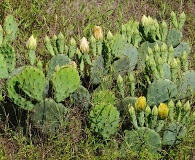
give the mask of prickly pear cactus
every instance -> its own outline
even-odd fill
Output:
[[[0,55],[0,77],[1,79],[8,78],[8,74],[7,65],[3,55],[1,53]]]
[[[18,31],[18,26],[13,16],[14,15],[8,15],[7,17],[6,15],[6,19],[5,17],[3,28],[5,33],[4,42],[3,42],[4,44],[8,42],[13,42],[11,41],[15,40],[17,31]]]
[[[93,105],[104,103],[109,104],[115,105],[116,104],[116,100],[114,92],[113,92],[109,90],[102,90],[100,91],[95,91],[92,96],[92,99]]]
[[[137,49],[133,45],[123,41],[122,39],[122,35],[121,38],[118,34],[119,37],[116,37],[115,41],[113,41],[113,45],[111,47],[111,51],[114,56],[115,57],[120,58],[122,56],[127,56],[129,60],[129,64],[128,68],[129,70],[133,70],[135,67],[137,63],[138,59],[138,53]]]
[[[156,81],[155,81],[150,85],[149,86],[147,92],[147,102],[149,106],[153,105],[157,105],[162,102],[169,101],[171,98],[176,97],[177,97],[178,92],[177,89],[177,85],[171,81],[166,79],[160,79]]]
[[[90,73],[90,78],[93,84],[98,84],[102,82],[102,79],[103,77],[106,73],[106,71],[104,67],[104,60],[102,56],[100,55],[101,56],[96,56],[94,60],[93,59]]]
[[[176,47],[181,41],[183,36],[181,31],[177,29],[173,28],[174,29],[169,30],[167,37],[167,41],[166,42],[168,46],[173,45],[171,46]]]
[[[57,66],[60,66],[58,67],[69,64],[71,61],[68,57],[69,56],[67,56],[63,54],[58,54],[54,56],[53,56],[49,62],[47,70],[47,79],[51,80],[53,74]]]
[[[7,88],[8,96],[15,104],[24,109],[28,110],[32,110],[33,106],[34,108],[33,101],[40,101],[43,99],[43,95],[45,87],[45,83],[46,81],[43,72],[38,69],[34,67],[28,66],[24,67],[22,67],[15,70],[10,74],[9,78],[6,83],[7,83]]]
[[[128,56],[121,56],[120,59],[116,60],[112,65],[111,68],[112,66],[113,74],[114,78],[116,79],[118,76],[119,75],[123,76],[124,75],[128,72],[130,68],[129,67],[130,63],[129,63],[130,61]]]
[[[181,99],[192,95],[195,91],[195,80],[194,82],[195,75],[195,71],[188,71],[183,73],[181,78],[178,82],[177,84],[178,86],[178,97]]]
[[[71,92],[72,93],[79,87],[80,83],[80,77],[78,71],[73,67],[69,65],[65,65],[58,68],[56,70],[53,74],[52,78],[52,82],[54,91],[54,98],[57,102],[61,102],[62,101],[66,98],[70,96]]]
[[[14,49],[11,45],[7,44],[0,46],[0,54],[1,54],[3,55],[7,66],[8,72],[11,72],[15,67],[16,61],[16,57]]]
[[[66,114],[68,110],[64,105],[60,103],[57,103],[52,99],[45,98],[47,99],[43,100],[34,106],[34,107],[31,114],[31,119],[33,123],[34,126],[39,129],[44,133],[49,134],[54,134],[56,133],[58,128],[59,128],[61,123],[60,123],[63,119],[65,114]]]
[[[162,144],[165,145],[176,145],[182,142],[182,139],[185,137],[187,130],[185,126],[177,122],[173,122],[169,124],[166,128],[163,135]]]
[[[71,96],[73,100],[74,104],[75,105],[80,108],[84,109],[86,111],[88,110],[90,103],[91,96],[89,92],[86,88],[81,85],[76,89],[78,90],[75,90]]]
[[[184,42],[181,42],[178,46],[174,48],[174,56],[177,57],[181,57],[184,51],[189,55],[191,51],[191,49],[188,43]]]
[[[130,148],[135,151],[140,151],[144,149],[147,149],[149,152],[154,153],[155,153],[161,150],[162,142],[161,143],[161,138],[159,134],[153,130],[149,128],[143,127],[141,127],[136,130],[131,130],[133,131],[126,130],[125,133],[125,141]]]
[[[109,138],[116,132],[119,125],[120,118],[119,117],[119,113],[115,107],[111,104],[101,103],[92,107],[92,108],[89,115],[89,120],[92,131],[103,137],[105,139]]]

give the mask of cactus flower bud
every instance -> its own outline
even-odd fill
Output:
[[[188,59],[188,55],[186,51],[185,50],[182,54],[182,55],[181,59],[185,61],[186,60]]]
[[[76,42],[74,38],[71,37],[70,41],[70,45],[75,46],[76,46]]]
[[[168,115],[169,110],[168,109],[167,105],[163,103],[160,103],[159,107],[158,105],[158,115],[160,119],[165,119]]]
[[[85,37],[83,37],[80,42],[80,49],[82,53],[88,53],[89,51],[89,43]]]
[[[181,108],[182,106],[182,104],[180,100],[176,103],[176,107]]]
[[[184,104],[184,109],[186,112],[190,111],[191,108],[189,100]]]
[[[37,42],[33,35],[31,35],[31,36],[26,43],[26,45],[27,49],[32,50],[36,50],[37,44]]]
[[[123,79],[120,74],[119,74],[117,78],[117,84],[122,84],[123,83]]]
[[[163,29],[164,28],[167,28],[168,27],[166,22],[163,20],[161,25]]]
[[[160,48],[157,42],[154,47],[154,50],[156,53],[160,51]]]
[[[150,114],[151,114],[151,109],[148,105],[145,110],[146,117],[147,116]]]
[[[148,49],[148,55],[153,55],[153,51],[149,46]]]
[[[167,50],[167,46],[164,42],[161,47],[161,51],[164,52],[168,51]]]
[[[178,64],[178,63],[176,59],[177,58],[173,58],[173,61],[172,59],[170,66],[171,64],[171,68],[177,68]]]
[[[144,96],[140,96],[135,103],[135,108],[140,111],[144,111],[146,107],[146,98]]]
[[[143,26],[147,26],[148,22],[148,19],[144,14],[141,19],[141,24],[142,22]]]
[[[113,39],[113,35],[110,30],[109,30],[107,34],[107,39],[109,40]]]
[[[129,111],[130,115],[135,115],[135,111],[134,107],[129,105]]]
[[[133,73],[130,72],[128,77],[130,82],[135,82],[135,78]]]
[[[177,27],[178,29],[178,23],[177,18],[175,12],[172,11],[171,14],[171,18],[172,22],[176,29]]]
[[[90,37],[90,41],[91,43],[95,43],[96,41],[95,37],[93,35]]]
[[[183,29],[182,28],[186,20],[186,16],[184,12],[183,11],[180,15],[179,20],[179,27],[178,25],[179,29]]]
[[[103,32],[101,26],[95,26],[94,29],[94,37],[98,40],[103,40]]]
[[[153,116],[157,116],[158,114],[158,109],[156,105],[152,108],[152,114]]]
[[[168,104],[169,109],[170,108],[174,108],[175,106],[175,105],[172,99],[171,99]]]
[[[173,53],[174,51],[174,49],[172,45],[169,47],[169,52]]]

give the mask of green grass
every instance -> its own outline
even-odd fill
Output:
[[[195,67],[194,45],[195,43],[195,23],[194,19],[195,15],[195,3],[191,1],[185,2],[181,0],[170,1],[154,0],[136,0],[112,1],[106,0],[101,2],[93,0],[87,1],[71,1],[57,0],[53,1],[43,0],[3,0],[0,4],[0,25],[7,14],[13,14],[19,25],[19,31],[17,39],[14,44],[17,53],[18,65],[22,65],[26,63],[26,50],[25,46],[28,39],[32,34],[38,38],[38,48],[37,52],[40,56],[46,54],[43,45],[43,40],[46,35],[51,36],[56,35],[61,31],[66,37],[68,45],[71,37],[75,38],[77,42],[83,37],[91,33],[94,25],[101,25],[106,34],[109,30],[114,34],[119,31],[122,24],[133,18],[139,20],[143,14],[152,16],[160,20],[164,19],[168,21],[171,10],[179,13],[183,11],[186,13],[187,20],[184,27],[184,39],[188,41],[192,48],[192,53],[190,57],[191,68]],[[5,122],[0,122],[1,135],[0,138],[0,159],[31,159],[35,160],[46,159],[50,160],[61,159],[67,160],[72,159],[106,160],[111,159],[161,159],[192,159],[195,155],[195,140],[194,136],[195,132],[195,125],[190,123],[187,135],[182,143],[176,147],[172,147],[164,149],[161,155],[150,155],[146,150],[142,153],[138,154],[132,152],[127,149],[119,150],[120,143],[123,139],[123,135],[117,135],[110,141],[104,141],[99,139],[89,131],[82,112],[72,108],[69,120],[63,122],[62,127],[62,131],[56,136],[49,137],[38,132],[33,132],[29,124],[25,135],[23,132],[23,128],[17,127],[12,130],[12,126]]]

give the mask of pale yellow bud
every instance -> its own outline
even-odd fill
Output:
[[[82,53],[88,53],[89,51],[89,43],[85,37],[83,37],[80,42],[80,49]]]
[[[168,109],[167,105],[163,103],[160,103],[159,107],[158,105],[158,115],[160,119],[164,119],[167,118],[169,110]]]
[[[31,36],[26,43],[26,45],[27,49],[34,50],[35,50],[37,46],[37,42],[33,35],[31,35]]]
[[[102,40],[103,38],[103,32],[101,27],[99,26],[95,26],[94,29],[94,37],[98,40]]]
[[[157,116],[158,114],[158,109],[156,105],[152,108],[152,114],[153,116]]]

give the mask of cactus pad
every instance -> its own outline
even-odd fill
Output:
[[[140,151],[144,149],[147,149],[149,152],[154,153],[155,153],[161,149],[161,138],[159,134],[153,130],[145,127],[141,127],[136,130],[131,130],[133,131],[126,130],[125,133],[125,140],[128,145],[135,151]]]
[[[114,134],[117,130],[119,123],[120,119],[119,118],[119,113],[115,107],[111,104],[101,103],[102,104],[98,104],[93,107],[90,112],[89,119],[91,126],[92,131],[98,134],[104,138],[110,138],[110,136]]]
[[[173,47],[177,47],[175,46],[179,45],[180,42],[183,36],[181,31],[178,30],[174,28],[170,30],[169,31],[167,37],[167,41],[166,42],[168,46],[172,45]]]
[[[54,73],[52,79],[53,87],[55,94],[54,92],[54,97],[57,102],[61,102],[62,101],[66,98],[70,96],[71,92],[72,93],[79,87],[80,83],[80,77],[78,71],[76,69],[69,65],[65,65],[67,66],[62,66],[57,69]]]
[[[7,68],[10,73],[15,67],[16,61],[16,56],[14,50],[14,48],[10,45],[7,44],[5,45],[0,46],[0,54],[1,54],[3,55],[5,60],[7,64]]]
[[[102,103],[110,104],[115,105],[116,103],[116,99],[114,94],[115,93],[109,90],[102,90],[100,91],[96,91],[94,92],[92,97],[92,101],[94,105]]]
[[[3,56],[4,55],[0,54],[0,77],[1,79],[8,78],[8,73],[6,61],[5,61]]]
[[[164,132],[163,137],[162,144],[165,145],[176,145],[182,142],[182,138],[184,138],[186,134],[187,131],[185,126],[177,122],[173,122],[169,124],[166,128]]]
[[[195,76],[195,71],[188,71],[183,73],[181,78],[178,83],[178,89],[179,93],[178,91],[179,96],[181,99],[186,97],[189,96],[195,92],[195,80],[194,82]]]
[[[14,15],[10,15],[6,16],[6,17],[4,21],[4,25],[3,25],[4,27],[3,28],[5,32],[4,43],[11,42],[16,38],[16,34],[18,30],[18,26],[13,16]]]
[[[149,106],[153,105],[157,105],[163,102],[168,101],[172,98],[177,96],[177,92],[178,94],[176,83],[175,85],[172,81],[165,79],[160,79],[156,81],[155,81],[150,85],[149,85],[147,93],[147,102]]]
[[[90,103],[91,96],[90,95],[87,89],[81,85],[77,88],[77,91],[76,89],[72,95],[73,100],[75,105],[79,107],[79,108],[83,108],[84,110],[88,110]]]
[[[52,75],[55,70],[56,66],[60,66],[59,67],[70,63],[71,60],[68,58],[69,57],[63,54],[58,54],[54,56],[53,56],[49,62],[47,72],[47,79],[49,79],[49,81],[52,77]]]
[[[34,67],[26,66],[28,67],[22,67],[17,69],[12,73],[7,81],[7,89],[9,98],[17,105],[22,108],[28,110],[32,110],[32,109],[34,106],[32,102],[33,100],[37,101],[41,101],[43,99],[43,95],[45,87],[45,77],[42,71]]]
[[[94,60],[92,61],[92,65],[90,73],[90,79],[91,79],[93,84],[99,84],[102,80],[103,77],[106,73],[104,66],[104,60],[102,56],[96,56]]]
[[[60,125],[60,121],[63,120],[64,115],[67,111],[67,108],[63,105],[59,103],[57,103],[52,99],[44,99],[46,100],[42,100],[40,103],[36,104],[32,111],[31,115],[31,119],[33,122],[34,126],[40,129],[45,133],[47,134],[52,133],[54,134],[59,127]]]

